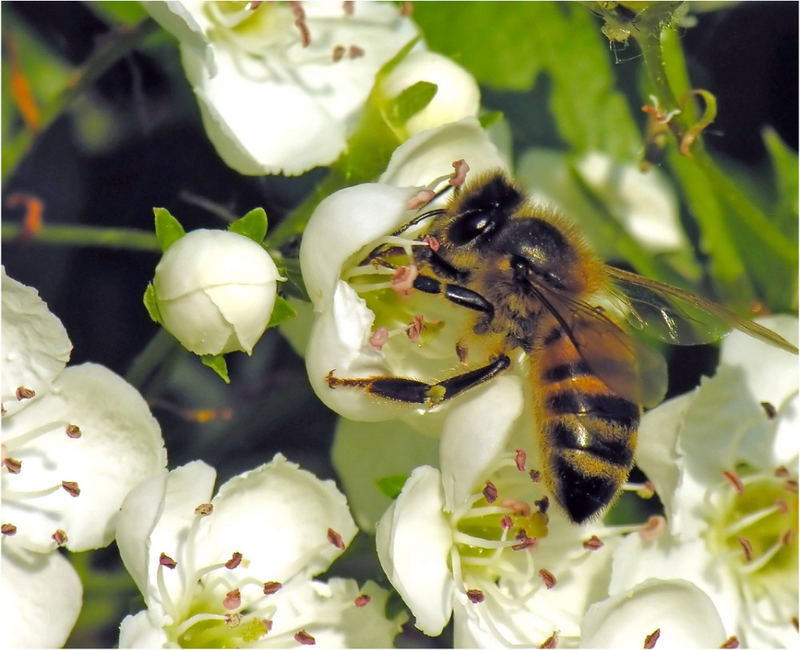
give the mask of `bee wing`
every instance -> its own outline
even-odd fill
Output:
[[[669,343],[679,345],[690,345],[708,343],[718,340],[733,328],[793,353],[797,355],[798,349],[775,332],[740,316],[722,306],[673,286],[607,265],[606,270],[617,290],[617,295],[627,306],[627,321],[633,329],[646,331]]]
[[[642,406],[653,406],[661,402],[667,390],[667,367],[663,356],[655,349],[629,333],[610,318],[605,309],[540,289],[544,303],[564,329],[584,361],[594,374],[598,377],[616,394]]]

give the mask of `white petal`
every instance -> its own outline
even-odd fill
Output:
[[[305,285],[316,311],[320,312],[328,307],[345,262],[361,249],[380,237],[391,233],[408,220],[406,205],[416,190],[377,184],[363,184],[341,190],[324,199],[314,211],[303,234],[299,255]]]
[[[779,409],[788,398],[798,393],[798,377],[797,356],[734,329],[722,342],[720,356],[720,364],[739,366],[744,369],[748,388],[757,402],[767,401]],[[796,317],[787,315],[776,315],[757,319],[758,323],[774,331],[796,345],[798,341],[798,321]]]
[[[727,636],[714,604],[706,594],[688,581],[678,580],[647,580],[625,593],[613,596],[590,607],[584,620],[581,647],[606,648],[642,648],[646,637],[656,630],[661,630],[656,647],[681,648],[707,648],[718,647],[726,640]]]
[[[215,48],[216,76],[208,77],[205,57],[198,57],[195,49],[187,46],[181,48],[182,62],[187,78],[194,88],[206,133],[222,159],[230,167],[243,174],[254,175],[281,173],[294,176],[314,167],[332,163],[343,149],[346,141],[345,124],[330,114],[324,105],[316,100],[303,88],[293,83],[276,83],[241,75],[237,62],[227,49]],[[290,128],[301,124],[303,128]]]
[[[306,355],[306,368],[312,388],[323,403],[343,417],[361,421],[375,421],[401,417],[413,411],[413,406],[374,397],[359,389],[347,387],[330,388],[326,379],[329,373],[341,378],[354,378],[393,374],[380,353],[368,344],[375,315],[367,308],[365,303],[347,283],[339,281],[330,308],[318,315],[313,327]]]
[[[631,534],[624,538],[614,553],[612,574],[608,589],[610,594],[615,595],[626,593],[637,585],[651,579],[668,580],[679,579],[691,582],[711,597],[726,629],[734,633],[740,616],[740,605],[739,592],[735,577],[718,564],[718,559],[711,555],[704,539],[695,539],[685,542],[678,542],[674,537],[667,534],[655,540],[645,540],[638,534]]]
[[[448,566],[450,550],[453,543],[450,525],[443,512],[444,498],[439,471],[429,466],[415,468],[401,493],[379,522],[376,531],[376,545],[380,562],[389,579],[415,617],[415,626],[429,636],[437,636],[448,622],[452,609],[454,585],[452,575]]]
[[[390,620],[384,614],[388,593],[370,581],[361,588],[354,580],[334,578],[326,583],[301,579],[286,584],[273,597],[275,605],[275,614],[272,618],[273,626],[265,640],[273,639],[273,643],[279,643],[278,636],[289,637],[298,629],[303,629],[314,637],[316,645],[326,648],[372,648],[392,647],[394,638],[400,630],[401,617]],[[369,595],[369,602],[360,608],[355,605],[355,599],[361,595]]]
[[[381,479],[394,476],[408,476],[414,468],[420,465],[437,463],[439,442],[435,439],[420,434],[401,421],[393,420],[381,423],[359,422],[340,418],[337,425],[331,453],[334,466],[345,490],[355,519],[361,529],[370,533],[374,533],[376,523],[393,501],[378,488],[376,482]]]
[[[682,477],[678,460],[680,456],[677,446],[678,434],[683,430],[686,414],[696,396],[694,392],[673,398],[644,414],[639,428],[636,455],[636,462],[653,484],[658,495],[664,505],[668,520],[673,520],[675,495]]]
[[[171,33],[184,45],[196,49],[196,56],[205,62],[209,75],[213,76],[216,72],[216,66],[214,62],[213,50],[205,36],[205,29],[209,23],[202,10],[203,1],[199,0],[169,1],[165,2],[155,0],[143,3],[143,8],[166,30]]]
[[[34,550],[47,551],[54,547],[51,537],[57,528],[66,532],[68,549],[79,551],[107,545],[113,538],[116,514],[127,493],[144,478],[157,472],[166,465],[166,453],[158,424],[141,395],[118,375],[98,364],[85,364],[65,369],[54,381],[52,392],[30,402],[24,409],[5,421],[3,435],[10,455],[23,463],[19,474],[4,473],[3,489],[21,492],[61,485],[62,481],[76,481],[81,494],[74,498],[63,489],[38,497],[11,500],[4,494],[4,516],[19,528],[12,542]],[[48,432],[16,446],[14,439],[38,428]],[[67,424],[80,426],[81,438],[73,439],[65,434]]]
[[[79,577],[68,560],[58,553],[17,555],[4,546],[1,561],[2,569],[2,580],[0,584],[0,606],[3,612],[2,648],[48,648],[63,647],[79,615],[82,604],[82,587]]]
[[[409,136],[456,121],[469,116],[476,116],[480,105],[480,91],[474,78],[451,59],[435,52],[421,50],[409,54],[393,69],[380,86],[380,90],[391,98],[399,95],[402,91],[420,81],[424,81],[435,84],[437,88],[436,93],[428,105],[409,119],[404,127]]]
[[[445,510],[451,512],[479,487],[487,468],[495,461],[496,457],[505,447],[515,422],[522,412],[523,400],[520,378],[516,376],[502,376],[495,379],[486,386],[453,406],[447,414],[441,441],[440,458],[445,495]]]
[[[150,536],[158,520],[162,516],[169,472],[164,468],[162,472],[146,480],[130,492],[122,503],[117,521],[116,540],[121,558],[128,572],[147,601],[148,587],[151,572],[149,549]]]
[[[129,493],[122,505],[117,523],[116,540],[124,565],[138,586],[153,615],[157,617],[161,611],[159,605],[160,597],[156,577],[159,557],[162,551],[177,561],[188,530],[197,518],[194,510],[198,505],[211,502],[216,474],[215,470],[201,461],[195,461],[169,472],[165,471],[143,482]],[[175,580],[168,572],[167,580]]]
[[[223,485],[213,500],[214,512],[200,521],[192,537],[196,562],[200,566],[227,561],[235,550],[242,553],[249,562],[247,566],[242,565],[237,569],[263,582],[269,580],[284,582],[299,574],[309,577],[324,571],[342,551],[329,540],[329,530],[339,534],[345,546],[351,541],[357,530],[347,507],[345,498],[331,480],[323,481],[278,454],[270,463],[232,479]]]
[[[225,284],[249,286],[262,286],[277,279],[279,274],[275,265],[268,253],[256,242],[238,233],[222,230],[199,229],[186,234],[169,247],[156,268],[156,288],[160,299],[171,299],[183,296],[197,290],[205,290]]]
[[[2,402],[7,412],[14,412],[15,394],[17,387],[26,387],[40,393],[46,390],[49,383],[65,366],[69,359],[72,346],[65,329],[60,320],[50,312],[36,290],[20,283],[7,276],[4,267],[0,267],[2,307],[2,337],[0,341],[0,349],[2,353]]]
[[[357,596],[362,594],[369,597],[369,602],[364,607],[347,607],[337,622],[343,633],[344,642],[343,647],[354,648],[389,648],[394,646],[394,639],[401,630],[401,625],[408,619],[404,611],[390,620],[385,614],[386,606],[390,593],[370,580],[359,589],[355,581],[332,578],[328,583],[333,595],[352,603]],[[315,638],[320,645],[328,646],[323,635],[316,634]]]
[[[344,17],[340,4],[322,1],[304,3],[309,29],[312,33],[311,45],[305,49],[298,46],[289,52],[298,69],[302,82],[312,95],[325,106],[326,110],[338,120],[344,120],[352,124],[354,113],[360,110],[372,87],[374,78],[380,67],[418,34],[418,30],[411,20],[402,16],[395,5],[382,2],[355,2],[353,16]],[[329,58],[334,44],[358,45],[365,51],[362,57],[346,58],[332,64]]]
[[[163,627],[154,625],[148,616],[148,610],[143,610],[134,615],[128,615],[121,621],[118,648],[162,648],[167,647],[168,639]]]
[[[157,577],[160,553],[165,553],[178,563],[178,571],[165,571],[165,585],[173,598],[184,591],[186,575],[195,571],[197,567],[192,564],[193,557],[186,547],[188,534],[197,524],[199,516],[194,512],[197,506],[211,502],[216,474],[214,469],[201,461],[194,461],[167,473],[165,491],[158,485],[163,479],[163,475],[155,479],[156,485],[141,484],[124,504],[122,517],[127,519],[127,531],[139,522],[144,530],[137,533],[131,541],[119,545],[124,563],[132,571],[141,560],[141,545],[142,532],[149,533],[145,538],[147,561],[147,589],[142,591],[152,619],[159,619],[162,613],[162,594],[159,589]],[[160,504],[154,501],[159,494],[164,494]]]
[[[498,169],[507,170],[505,162],[497,149],[475,118],[470,117],[430,130],[421,132],[408,140],[395,150],[385,171],[380,178],[380,182],[398,186],[424,186],[443,176],[451,175],[453,171],[452,163],[463,158],[470,167],[468,182],[481,173]]]

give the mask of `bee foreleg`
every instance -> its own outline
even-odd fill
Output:
[[[352,379],[335,377],[332,370],[326,377],[329,388],[345,387],[360,388],[373,395],[383,398],[401,402],[434,405],[452,398],[469,389],[489,380],[509,367],[510,361],[508,356],[501,354],[487,365],[477,369],[456,375],[440,382],[431,383],[400,377],[380,376]]]
[[[420,274],[414,279],[413,287],[426,293],[435,294],[440,294],[452,302],[463,307],[491,315],[494,313],[494,307],[481,295],[471,290],[456,284],[444,284],[437,279],[432,277]]]

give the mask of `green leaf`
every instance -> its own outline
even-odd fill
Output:
[[[538,46],[533,32],[540,13],[538,5],[547,3],[510,3],[489,1],[491,2],[419,2],[414,4],[414,20],[421,28],[430,49],[445,54],[471,72],[478,82],[497,89],[525,90],[531,87],[541,68],[541,59],[537,54]]]
[[[229,225],[228,230],[247,237],[251,239],[260,245],[263,241],[267,231],[267,215],[263,208],[259,207],[251,210],[241,218]]]
[[[784,143],[774,129],[768,127],[764,129],[762,136],[771,160],[774,183],[777,193],[777,198],[774,208],[771,212],[773,220],[783,234],[795,242],[798,236],[798,154]]]
[[[392,499],[396,499],[399,495],[408,478],[408,475],[391,475],[376,480],[376,484],[378,488],[383,494]]]
[[[438,89],[437,85],[433,83],[425,81],[419,81],[414,84],[406,88],[398,95],[389,102],[387,108],[387,118],[391,124],[398,128],[402,128],[411,117],[426,107],[434,97]]]
[[[184,229],[178,220],[165,208],[157,208],[153,208],[155,219],[155,232],[162,252],[166,252],[169,247],[176,241],[186,234]]]
[[[143,296],[143,303],[151,319],[155,322],[161,324],[162,320],[157,302],[157,298],[154,287],[152,283],[149,282]]]
[[[139,2],[124,2],[103,0],[87,3],[87,7],[100,17],[109,22],[113,22],[120,23],[124,25],[133,25],[149,17],[149,15]]]
[[[275,304],[267,327],[270,328],[280,325],[296,317],[297,313],[288,301],[279,295],[276,298]]]
[[[498,2],[442,3],[415,3],[414,19],[422,28],[430,48],[448,55],[472,73],[481,84],[500,90],[530,91],[541,74],[547,82],[538,81],[537,86],[549,91],[549,106],[561,137],[574,151],[602,150],[617,158],[631,159],[640,149],[640,136],[625,98],[615,87],[616,79],[612,71],[607,43],[594,16],[580,3],[539,2],[512,3]]]
[[[201,356],[201,362],[206,366],[214,370],[217,374],[227,385],[230,381],[228,374],[227,365],[223,355],[219,355],[209,355]]]

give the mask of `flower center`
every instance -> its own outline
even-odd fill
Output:
[[[709,542],[717,548],[722,549],[735,560],[730,564],[743,576],[748,576],[751,583],[766,583],[777,575],[796,575],[798,564],[798,504],[797,481],[789,476],[789,471],[782,467],[778,468],[772,476],[766,473],[747,474],[747,468],[742,467],[738,473],[725,473],[732,477],[724,487],[718,519],[711,530]]]
[[[212,647],[231,648],[247,646],[254,643],[272,630],[272,618],[277,608],[277,600],[274,595],[282,586],[275,582],[261,583],[251,577],[237,575],[236,568],[245,561],[239,553],[234,553],[228,562],[206,566],[190,575],[184,572],[186,566],[162,553],[157,576],[159,592],[166,616],[171,623],[165,626],[165,630],[170,638],[181,647],[192,648]],[[167,585],[174,570],[179,574],[175,577],[182,583],[177,589],[170,589]],[[270,635],[270,639],[283,637],[287,631],[281,634]],[[181,596],[176,601],[173,595],[179,592]]]
[[[511,556],[535,551],[539,540],[548,535],[548,501],[541,486],[535,479],[511,453],[500,456],[490,471],[490,478],[479,492],[468,498],[464,505],[451,514],[454,542],[451,561],[456,582],[465,585],[467,593],[495,582],[502,575],[507,575],[511,566],[516,574],[519,564]],[[530,575],[522,576],[523,581],[533,579],[533,562],[526,562]]]

